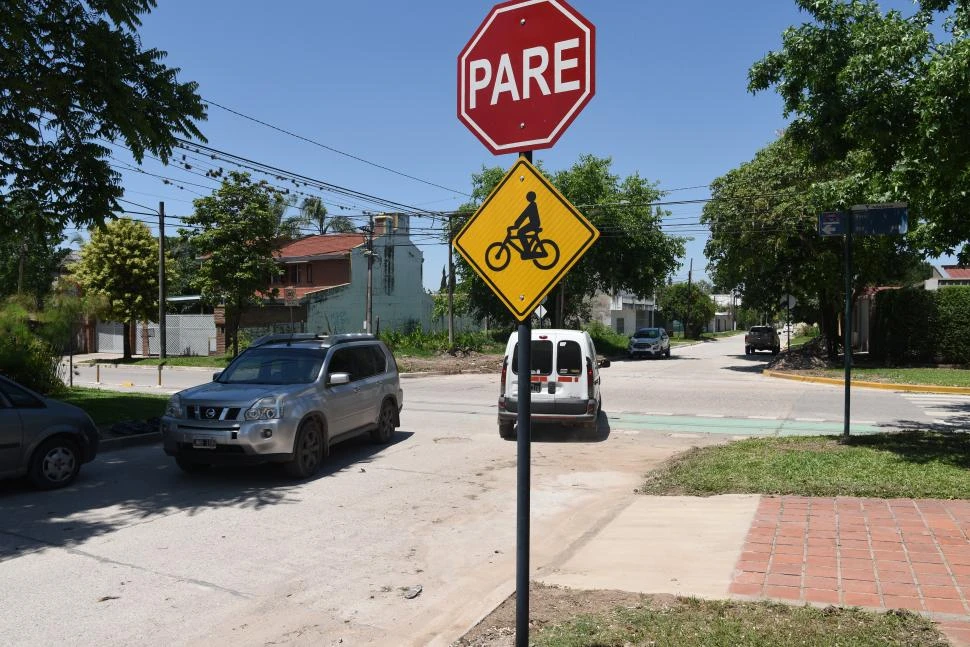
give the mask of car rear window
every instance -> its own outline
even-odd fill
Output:
[[[531,375],[550,375],[552,372],[553,356],[553,344],[551,340],[533,340],[531,343]],[[518,343],[513,350],[512,365],[512,372],[518,375]]]
[[[751,332],[755,332],[759,333],[770,332],[773,330],[771,327],[765,326],[756,326],[751,328]]]

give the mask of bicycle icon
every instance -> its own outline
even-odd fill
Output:
[[[553,267],[558,263],[560,255],[559,247],[553,240],[540,238],[541,229],[537,205],[535,204],[536,194],[530,190],[526,196],[528,204],[512,226],[508,227],[505,240],[491,244],[486,248],[485,261],[490,269],[497,272],[507,268],[512,258],[511,250],[518,252],[521,260],[531,260],[538,269],[547,270]]]

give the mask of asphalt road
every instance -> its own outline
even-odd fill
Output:
[[[145,645],[338,645],[447,645],[514,590],[515,569],[516,446],[499,438],[495,419],[498,375],[456,375],[406,380],[402,426],[389,446],[358,440],[337,447],[316,478],[296,484],[272,467],[224,469],[193,477],[182,474],[157,446],[135,447],[98,456],[71,488],[51,493],[35,492],[21,482],[0,482],[0,575],[6,603],[0,618],[0,644]],[[533,432],[531,502],[533,568],[549,571],[576,554],[595,530],[626,506],[645,472],[670,455],[687,448],[751,434],[818,433],[827,427],[841,431],[842,388],[766,378],[759,371],[770,355],[744,356],[740,337],[675,350],[670,360],[619,361],[603,371],[604,411],[597,432],[538,427]],[[970,413],[970,397],[927,405],[902,394],[858,389],[853,394],[853,422],[861,431],[931,425]]]

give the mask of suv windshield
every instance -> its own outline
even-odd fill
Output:
[[[659,329],[655,328],[644,328],[636,331],[636,332],[633,336],[637,338],[658,338],[660,335]]]
[[[218,382],[233,384],[261,384],[272,385],[305,384],[312,383],[319,375],[327,350],[326,348],[319,349],[283,347],[249,348],[227,367],[219,377]]]

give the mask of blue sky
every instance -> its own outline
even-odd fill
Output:
[[[472,174],[485,166],[511,167],[514,155],[493,156],[456,118],[456,57],[494,3],[489,1],[347,2],[288,0],[272,3],[243,0],[162,0],[139,30],[144,45],[168,51],[167,65],[181,67],[180,80],[195,80],[206,99],[320,143],[318,147],[214,107],[200,127],[212,147],[364,193],[429,210],[449,211],[468,199]],[[784,127],[780,101],[772,91],[753,96],[745,90],[749,65],[780,45],[781,31],[806,19],[790,0],[683,1],[573,0],[571,4],[597,27],[597,94],[553,148],[534,153],[550,172],[567,167],[585,153],[613,158],[613,172],[623,177],[636,173],[670,191],[670,201],[707,198],[707,183],[749,159]],[[162,199],[172,217],[192,212],[191,200],[216,188],[217,181],[196,174],[208,164],[234,168],[219,161],[194,162],[192,172],[147,158],[141,169],[176,180],[174,185],[141,173],[124,171],[126,200],[155,208]],[[702,204],[673,206],[665,230],[694,238],[675,280],[685,279],[691,257],[696,277],[703,275],[705,233],[697,224]],[[414,238],[425,254],[424,284],[437,290],[447,250],[433,234],[431,221],[413,221]],[[331,214],[356,217],[383,210],[375,204],[319,192]],[[166,233],[174,234],[178,222],[172,219]]]

